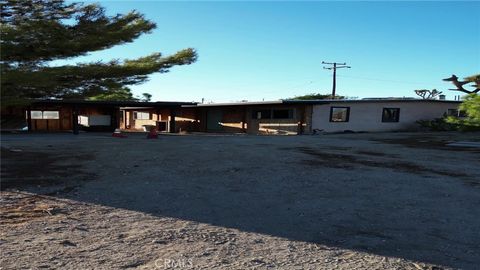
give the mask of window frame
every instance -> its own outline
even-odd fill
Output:
[[[60,110],[30,110],[30,119],[35,120],[60,120]],[[45,112],[50,113],[55,113],[58,114],[54,117],[45,117]],[[35,113],[39,114],[38,117],[34,116],[34,112]],[[28,110],[27,112],[27,118],[28,116]]]
[[[447,116],[453,116],[458,117],[460,113],[460,110],[458,109],[449,108],[448,110],[447,108]],[[450,112],[455,112],[454,114]]]
[[[138,111],[134,111],[133,115],[133,119],[136,120],[151,120],[152,118],[151,114],[150,112]],[[148,118],[138,118],[138,115],[139,113],[143,115],[144,114],[148,114]]]
[[[400,108],[387,107],[383,107],[382,112],[382,123],[398,123],[400,119]],[[395,119],[391,120],[386,120],[384,116],[385,116],[385,110],[397,110],[397,114]]]
[[[43,111],[41,110],[30,110],[30,119],[35,120],[43,120]],[[35,117],[34,114],[35,113],[39,113],[39,117]],[[27,113],[28,115],[28,110]]]
[[[350,116],[350,107],[344,106],[332,106],[331,105],[330,110],[329,122],[334,123],[344,123],[349,122]],[[345,121],[333,121],[333,119],[332,118],[334,109],[347,109],[347,112]]]
[[[251,114],[252,120],[278,120],[295,119],[296,109],[294,108],[271,108],[267,109],[252,109]],[[284,118],[283,117],[279,118],[275,117],[274,116],[275,111],[288,111],[288,117]],[[258,113],[261,112],[262,117],[258,119]],[[262,115],[266,115],[265,117]]]
[[[42,111],[42,117],[43,119],[52,120],[56,120],[60,119],[60,111],[59,111],[46,110]],[[47,111],[47,115],[49,113],[56,113],[56,116],[52,117],[46,117],[45,114]]]
[[[284,109],[272,109],[271,112],[271,119],[294,119],[294,109],[290,108],[286,108]],[[279,117],[275,117],[275,111],[286,111],[288,112],[288,116],[286,118],[282,117],[278,118]]]

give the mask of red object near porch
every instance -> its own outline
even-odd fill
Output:
[[[147,135],[147,139],[158,139],[158,135],[157,130],[156,128],[152,127]]]

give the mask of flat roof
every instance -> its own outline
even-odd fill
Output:
[[[373,103],[402,102],[424,102],[447,103],[460,103],[463,101],[445,100],[435,100],[411,98],[366,98],[362,99],[331,99],[309,100],[287,100],[265,101],[242,102],[220,103],[212,103],[204,104],[193,102],[165,101],[148,102],[134,101],[106,101],[84,100],[37,100],[32,103],[34,105],[59,104],[58,105],[64,104],[84,106],[89,105],[110,106],[136,108],[172,107],[184,107],[188,108],[201,107],[211,107],[234,106],[244,106],[267,105],[279,105],[310,104],[314,105],[336,103]]]
[[[293,104],[318,104],[341,103],[369,103],[376,102],[374,103],[397,102],[427,102],[450,103],[460,103],[463,101],[443,100],[433,100],[410,98],[367,98],[363,99],[332,99],[310,100],[285,100],[269,101],[247,102],[218,103],[214,103],[190,105],[184,105],[181,107],[210,107],[233,106],[238,106],[261,105],[270,105]]]
[[[195,102],[188,102],[166,101],[147,102],[135,101],[121,101],[99,100],[101,101],[93,100],[57,100],[52,99],[48,100],[37,100],[32,102],[33,105],[53,104],[84,105],[95,105],[108,106],[131,107],[143,107],[141,108],[150,107],[156,107],[160,106],[173,107],[178,107],[184,105],[195,105]]]
[[[276,101],[268,101],[248,102],[242,102],[222,103],[211,103],[203,104],[199,103],[194,105],[185,105],[181,107],[206,107],[225,106],[232,106],[259,105],[267,105],[284,104],[284,101],[280,100]]]
[[[376,102],[380,103],[385,102],[422,102],[445,103],[460,103],[463,101],[449,100],[426,99],[406,98],[365,98],[363,99],[333,99],[311,100],[285,100],[286,103],[295,103],[314,104],[331,103],[335,102],[348,103],[367,103]]]

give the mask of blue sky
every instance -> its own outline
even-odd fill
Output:
[[[215,2],[105,1],[99,3],[106,8],[108,14],[124,13],[134,9],[144,14],[149,19],[157,23],[157,29],[131,43],[71,60],[75,62],[112,59],[135,58],[155,52],[170,54],[183,48],[192,47],[198,50],[199,58],[193,65],[173,68],[170,73],[151,75],[149,82],[131,87],[136,95],[145,92],[153,94],[152,100],[208,101],[223,102],[246,100],[274,100],[314,92],[330,93],[332,81],[331,72],[322,68],[322,61],[348,62],[352,69],[340,69],[337,73],[337,94],[353,97],[389,97],[414,96],[413,89],[434,88],[444,91],[450,99],[458,92],[447,91],[449,84],[440,80],[453,74],[462,77],[480,72],[480,16],[476,16],[480,10],[480,2]]]

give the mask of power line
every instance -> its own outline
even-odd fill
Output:
[[[346,65],[346,63],[339,63],[335,62],[331,63],[322,61],[322,64],[326,65],[330,65],[332,67],[323,67],[324,69],[333,70],[333,77],[332,94],[332,98],[334,99],[336,95],[336,70],[339,68],[351,68],[351,67]]]
[[[386,79],[377,79],[365,77],[352,76],[344,75],[338,75],[339,77],[352,78],[366,80],[376,81],[391,82],[397,83],[414,84],[423,84],[420,82],[414,82],[402,81]]]

